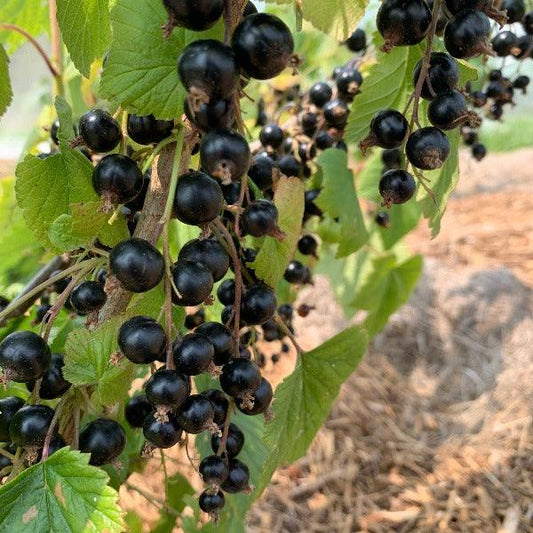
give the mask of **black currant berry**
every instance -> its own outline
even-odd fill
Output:
[[[205,40],[198,40],[188,45],[182,53],[178,61],[178,74],[183,85],[190,94],[192,106],[192,110],[196,113],[199,104],[228,99],[236,92],[239,86],[239,67],[237,63],[235,54],[231,48],[216,40],[209,39]]]
[[[491,27],[489,19],[483,12],[475,10],[465,10],[458,13],[446,26],[444,38],[445,46],[449,54],[456,58],[463,59],[469,59],[480,54],[490,54],[491,50],[488,40],[490,35]]]
[[[178,262],[183,261],[191,261],[203,264],[211,273],[215,282],[221,280],[226,274],[230,265],[229,255],[218,241],[212,237],[207,239],[194,239],[185,244],[181,249],[178,256]]]
[[[212,455],[204,458],[199,465],[199,473],[205,483],[209,485],[220,485],[227,479],[229,472],[227,461],[216,455]]]
[[[83,316],[99,310],[103,307],[107,300],[107,296],[101,284],[96,281],[84,281],[74,288],[70,296],[70,303],[77,314]]]
[[[111,115],[105,111],[100,109],[93,109],[84,114],[81,118],[79,124],[80,134],[84,142],[89,149],[95,152],[100,153],[108,152],[116,148],[122,139],[122,134],[120,126],[116,120]]]
[[[311,189],[305,192],[305,201],[304,216],[304,220],[311,216],[315,216],[322,217],[323,213],[321,209],[317,206],[315,202],[318,197],[320,193],[320,189]]]
[[[71,387],[71,383],[65,380],[63,376],[64,358],[62,354],[54,353],[52,356],[50,369],[46,371],[42,377],[41,385],[39,391],[40,398],[47,400],[59,398]],[[33,391],[36,382],[30,382],[25,385],[29,391]]]
[[[524,0],[504,0],[501,4],[501,9],[507,13],[507,23],[512,24],[516,22],[520,22],[526,13],[526,9]]]
[[[158,143],[171,135],[174,127],[174,121],[157,120],[153,115],[141,116],[130,114],[128,117],[127,126],[128,136],[137,143],[143,145]]]
[[[140,393],[131,397],[128,401],[125,407],[125,419],[132,428],[142,428],[146,418],[149,416],[153,409],[153,407],[147,399],[145,393]]]
[[[339,96],[349,101],[352,101],[353,97],[359,93],[359,89],[363,82],[363,78],[361,74],[356,68],[345,67],[335,81],[337,86]]]
[[[469,113],[466,99],[458,90],[452,90],[438,95],[431,101],[428,107],[428,117],[430,121],[434,126],[443,130],[451,130],[465,123],[469,123],[472,127],[476,126],[475,114]]]
[[[11,396],[0,399],[0,442],[11,442],[9,431],[10,422],[14,415],[23,407],[25,403],[23,399],[15,396]]]
[[[386,228],[390,227],[391,223],[390,221],[390,217],[388,213],[383,211],[381,211],[376,214],[375,219],[376,223],[381,227]]]
[[[381,155],[382,161],[386,169],[400,169],[403,164],[402,154],[400,150],[396,149],[392,149],[388,150],[384,150]]]
[[[225,422],[229,405],[229,401],[225,394],[221,390],[217,389],[210,389],[200,393],[204,396],[210,400],[214,408],[214,423],[218,425],[223,425]]]
[[[231,127],[234,119],[232,105],[230,100],[218,99],[207,103],[205,102],[197,104],[194,110],[192,110],[188,100],[185,101],[184,110],[187,117],[193,125],[204,131],[209,131],[213,129],[226,129]]]
[[[526,75],[520,75],[515,79],[513,83],[513,87],[516,89],[522,90],[524,94],[526,94],[526,90],[530,83],[530,77]]]
[[[175,409],[181,406],[190,393],[190,387],[187,378],[175,370],[169,370],[162,368],[154,372],[145,385],[145,391],[148,401],[155,407],[167,407],[171,409]]]
[[[203,31],[213,27],[223,13],[224,7],[224,0],[164,0],[164,4],[171,17],[174,24],[193,31]]]
[[[241,398],[254,393],[258,388],[261,382],[261,374],[259,368],[254,362],[240,358],[232,360],[223,367],[220,379],[220,384],[223,391],[232,396]]]
[[[303,255],[308,255],[312,256],[316,258],[317,257],[318,243],[315,237],[311,235],[303,235],[299,240],[297,245],[299,252]]]
[[[248,288],[243,296],[241,306],[241,320],[248,325],[259,325],[265,322],[274,316],[277,305],[277,301],[275,293],[272,289],[262,284],[255,284]]]
[[[165,449],[173,446],[180,440],[182,433],[182,429],[179,424],[176,417],[172,412],[167,414],[168,419],[164,421],[154,413],[150,413],[145,419],[143,425],[143,433],[148,442],[157,448]]]
[[[281,174],[287,177],[300,177],[302,174],[302,166],[299,162],[294,156],[290,155],[284,155],[277,160],[276,165],[278,169]]]
[[[121,351],[126,358],[132,362],[138,364],[150,364],[159,359],[164,355],[167,343],[167,337],[164,330],[157,321],[147,316],[135,316],[123,323],[119,331],[118,338],[118,344]]]
[[[344,128],[346,124],[348,118],[349,112],[348,108],[345,102],[341,99],[335,99],[330,101],[324,105],[323,110],[324,118],[328,126],[339,128]]]
[[[272,235],[274,236],[280,232],[277,222],[278,220],[278,211],[274,203],[267,200],[262,199],[253,202],[245,208],[242,217],[242,224],[243,228],[246,233],[255,237],[259,237],[267,235]]]
[[[412,175],[403,170],[388,170],[382,177],[379,184],[379,191],[384,200],[383,204],[389,208],[392,204],[403,204],[412,198],[416,190],[416,183]]]
[[[248,173],[249,176],[255,184],[262,192],[272,188],[273,184],[273,170],[275,166],[275,163],[271,157],[265,152],[261,152],[254,157]]]
[[[214,412],[214,408],[211,402],[204,396],[198,394],[189,396],[177,411],[177,421],[186,433],[197,434],[203,431],[213,424]]]
[[[270,406],[273,396],[273,390],[271,384],[263,377],[259,386],[252,395],[253,406],[247,402],[237,399],[236,404],[240,411],[247,415],[255,415],[265,413]]]
[[[412,133],[409,138],[406,145],[406,155],[411,164],[417,168],[424,170],[434,170],[440,168],[447,159],[450,152],[450,144],[445,134],[437,128],[433,127],[426,127],[418,130]]]
[[[217,290],[217,296],[221,304],[225,306],[228,305],[233,305],[235,300],[235,282],[233,279],[229,279],[222,282],[219,286]]]
[[[200,158],[201,168],[206,172],[212,176],[221,179],[223,183],[227,184],[233,180],[239,180],[246,175],[251,164],[251,154],[249,146],[246,140],[240,133],[228,130],[213,130],[206,135],[202,142],[200,150]]]
[[[391,149],[401,146],[407,138],[409,131],[409,123],[402,113],[392,109],[387,109],[379,112],[374,116],[370,124],[370,134],[360,143],[360,147],[364,154],[369,147],[378,146],[382,148]]]
[[[345,43],[347,45],[348,49],[356,53],[364,51],[366,48],[366,34],[364,30],[358,27],[350,36]]]
[[[185,318],[184,324],[187,329],[191,330],[199,326],[205,322],[205,309],[200,309],[192,314],[188,314]]]
[[[310,273],[308,268],[299,261],[293,260],[288,265],[284,273],[284,278],[288,283],[295,284],[303,284],[310,279]]]
[[[162,254],[153,246],[148,241],[138,238],[131,238],[120,243],[114,247],[109,256],[110,271],[119,281],[126,290],[136,293],[140,293],[145,292],[155,287],[162,280],[164,272],[164,260]]]
[[[316,157],[317,151],[315,145],[308,142],[303,142],[298,144],[298,155],[301,161],[304,163],[311,161]],[[281,165],[279,168],[281,169]]]
[[[237,456],[243,448],[245,440],[245,436],[238,426],[230,422],[225,452],[228,457],[232,458]],[[211,438],[211,447],[214,453],[218,453],[221,442],[221,437],[215,434],[213,434]]]
[[[224,199],[222,191],[218,182],[203,172],[197,171],[191,171],[179,177],[174,202],[174,209],[177,217],[181,222],[191,225],[204,225],[212,221],[218,216],[222,209],[224,204]]]
[[[208,337],[202,334],[196,332],[185,335],[182,340],[174,344],[173,351],[174,362],[178,371],[189,376],[196,376],[208,370],[209,366],[213,363],[213,359],[215,352],[214,346]]]
[[[214,282],[213,277],[209,269],[201,263],[189,261],[179,261],[173,267],[171,272],[175,288],[178,290],[178,295],[173,289],[172,296],[172,300],[176,305],[185,306],[194,306],[199,305],[209,298],[212,290]]]
[[[503,107],[500,102],[495,102],[490,108],[489,113],[489,117],[494,120],[500,120],[503,114]]]
[[[103,198],[108,204],[123,204],[134,200],[140,193],[142,189],[144,180],[142,172],[135,162],[129,157],[119,154],[111,154],[104,157],[93,170],[92,183],[93,187],[97,194]]]
[[[474,158],[478,161],[480,161],[485,158],[487,154],[487,150],[485,146],[480,143],[476,143],[472,148],[472,154]]]
[[[492,41],[492,47],[498,57],[504,57],[512,54],[512,52],[518,45],[518,38],[513,32],[509,31],[502,31],[495,36]]]
[[[196,328],[196,333],[200,334],[203,336],[207,337],[214,347],[214,354],[213,358],[215,365],[219,366],[228,362],[231,358],[233,347],[233,336],[229,329],[221,323],[213,322],[207,322]]]
[[[229,460],[228,464],[229,470],[228,476],[225,482],[222,484],[222,488],[225,492],[233,494],[247,490],[249,487],[249,470],[246,465],[237,459],[234,458]]]
[[[294,43],[292,35],[286,24],[276,16],[264,13],[258,13],[244,18],[234,31],[232,39],[232,47],[235,52],[239,64],[248,77],[263,80],[273,78],[282,72],[286,67],[290,65],[294,49]]]
[[[65,277],[63,278],[58,280],[51,285],[51,289],[58,294],[60,294],[66,290],[72,279],[71,277]],[[62,273],[61,269],[53,272],[50,276],[50,278],[52,278]]]
[[[50,304],[41,304],[36,308],[35,317],[35,321],[38,323],[42,322],[47,316],[52,307]]]
[[[13,444],[18,447],[24,447],[28,446],[35,447],[42,447],[45,441],[46,436],[54,415],[54,411],[49,407],[42,405],[28,405],[20,409],[12,416],[9,427],[10,439]]]
[[[422,86],[421,96],[425,99],[432,100],[435,95],[448,91],[457,87],[459,80],[459,69],[456,60],[448,54],[441,52],[435,52],[431,54],[429,69],[425,80]],[[413,83],[416,88],[420,76],[423,60],[420,60],[415,67],[413,74]]]
[[[331,137],[327,131],[319,131],[315,138],[315,146],[320,150],[325,150],[334,146],[335,140]]]
[[[44,340],[38,335],[30,331],[20,331],[9,334],[0,344],[0,365],[3,369],[5,377],[13,381],[23,383],[34,381],[42,377],[46,371],[50,368],[51,362],[51,353],[50,349]]]
[[[199,506],[201,510],[207,513],[212,514],[217,514],[221,510],[222,510],[225,504],[225,499],[224,494],[221,490],[214,494],[210,491],[205,491],[200,494],[199,501]]]
[[[259,135],[259,139],[261,143],[265,148],[269,148],[273,150],[277,150],[281,145],[283,141],[283,131],[278,125],[274,124],[268,124],[262,128]]]
[[[477,143],[479,138],[478,133],[474,130],[462,130],[461,133],[464,142],[467,146],[471,146]]]
[[[431,22],[431,13],[425,0],[385,0],[381,5],[377,15],[377,26],[378,30],[385,40],[384,50],[388,51],[395,46],[410,46],[420,43],[425,37],[429,30]]]
[[[524,31],[529,35],[533,35],[533,11],[530,11],[523,17],[522,24]]]
[[[79,447],[81,452],[91,454],[89,464],[99,466],[110,463],[119,457],[126,445],[126,435],[123,428],[116,422],[112,420],[100,418],[93,421],[86,425],[79,435]]]
[[[480,108],[485,106],[487,102],[487,96],[484,92],[480,91],[474,91],[470,96],[471,102],[474,107]]]
[[[321,108],[329,101],[330,101],[333,93],[332,89],[328,83],[324,82],[317,82],[310,88],[309,93],[309,98],[312,104],[320,108]]]

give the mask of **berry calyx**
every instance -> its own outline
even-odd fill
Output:
[[[51,353],[50,349],[44,340],[38,335],[30,331],[20,331],[9,334],[0,344],[0,366],[3,370],[6,378],[16,382],[23,383],[34,381],[41,378],[50,367],[51,363]]]
[[[177,371],[162,368],[158,370],[150,377],[145,386],[145,391],[148,401],[155,407],[165,407],[173,410],[179,407],[190,394],[190,386],[187,378]]]
[[[328,126],[343,129],[345,126],[348,118],[349,112],[348,108],[344,100],[338,98],[328,102],[324,105],[323,110],[324,118]]]
[[[123,323],[119,330],[118,339],[118,344],[122,353],[127,359],[136,364],[149,364],[164,357],[167,341],[167,336],[164,330],[158,322],[150,317],[146,316],[135,316]]]
[[[124,429],[115,421],[108,419],[101,418],[88,423],[81,432],[79,436],[79,448],[82,453],[91,453],[89,464],[99,466],[110,463],[119,457],[126,445],[126,435]]]
[[[186,334],[180,342],[175,343],[173,350],[173,355],[177,370],[185,375],[192,376],[198,375],[208,370],[209,367],[213,361],[215,350],[214,346],[208,337],[195,331],[195,333]]]
[[[133,114],[129,114],[127,122],[127,126],[128,136],[137,143],[143,145],[155,144],[160,142],[171,135],[174,127],[174,121],[158,120],[152,114],[145,116],[140,116]]]
[[[80,135],[87,147],[94,152],[101,153],[108,152],[116,148],[122,139],[122,134],[120,126],[116,120],[106,111],[99,109],[93,109],[84,114],[81,118],[79,124]]]
[[[419,129],[410,135],[406,145],[406,155],[412,165],[423,170],[434,170],[440,168],[446,160],[450,152],[450,144],[448,139],[442,131],[434,127],[428,127]]]
[[[269,381],[264,378],[262,378],[259,386],[252,395],[251,402],[247,402],[237,399],[236,404],[238,409],[246,415],[258,415],[267,411],[271,403],[273,396],[273,390]]]
[[[107,296],[101,284],[96,281],[85,281],[74,287],[70,296],[70,302],[76,313],[82,316],[98,311],[103,307],[107,300]]]
[[[357,69],[345,67],[336,79],[336,83],[339,96],[348,101],[352,101],[355,95],[359,93],[359,89],[363,82],[363,78],[361,74]]]
[[[110,254],[109,259],[110,270],[126,290],[136,293],[143,293],[155,287],[162,280],[164,272],[164,260],[162,254],[146,240],[138,238],[131,238],[120,243],[114,247]]]
[[[182,306],[194,306],[199,305],[208,299],[212,291],[214,282],[213,277],[209,269],[201,263],[186,260],[177,262],[173,267],[171,271],[173,282],[172,300],[174,304]],[[178,293],[175,292],[174,287],[177,289]]]
[[[10,439],[13,444],[18,447],[42,447],[45,441],[46,436],[54,415],[54,411],[49,407],[42,405],[28,405],[18,410],[11,419],[9,427]]]
[[[379,191],[383,199],[383,205],[389,207],[394,204],[403,204],[412,198],[416,190],[416,183],[412,175],[403,170],[388,170],[382,177],[379,184]]]

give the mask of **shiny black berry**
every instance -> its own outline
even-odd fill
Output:
[[[236,401],[237,408],[246,415],[255,415],[265,413],[268,409],[271,403],[273,396],[273,390],[271,384],[263,377],[259,386],[252,395],[252,400],[253,406],[248,402],[238,399]]]
[[[230,423],[228,433],[225,452],[228,457],[232,458],[237,456],[243,448],[245,442],[245,438],[244,434],[237,425]],[[211,447],[214,453],[218,453],[221,441],[221,437],[213,433],[211,440]]]
[[[41,385],[39,391],[40,398],[47,400],[59,398],[71,387],[71,383],[66,380],[63,376],[64,358],[62,354],[54,353],[52,356],[50,369],[46,371],[42,377]],[[36,382],[31,382],[26,384],[29,391],[33,391]]]
[[[2,367],[5,376],[12,381],[23,383],[34,381],[42,377],[46,371],[50,368],[51,362],[51,353],[50,349],[44,340],[38,335],[30,331],[20,331],[9,334],[0,344],[0,367]]]
[[[440,168],[446,160],[450,152],[450,144],[445,134],[437,128],[433,127],[426,127],[418,130],[412,133],[409,138],[406,145],[406,155],[411,164],[416,167],[423,170],[434,170]]]
[[[218,366],[225,364],[230,360],[233,348],[233,336],[229,329],[221,323],[215,322],[206,322],[198,327],[195,332],[209,339],[214,348],[213,362]]]
[[[220,379],[220,383],[222,390],[231,396],[238,397],[242,397],[255,392],[258,388],[261,382],[261,374],[259,368],[254,362],[240,358],[232,360],[223,367]]]
[[[449,54],[456,58],[463,59],[468,59],[483,53],[489,53],[491,49],[488,40],[490,35],[491,27],[489,19],[483,12],[476,10],[465,10],[458,13],[446,26],[444,38],[445,46]]]
[[[11,396],[0,399],[0,442],[11,442],[9,431],[10,422],[14,415],[23,407],[25,403],[23,399],[15,396]]]
[[[411,174],[403,170],[388,170],[382,177],[379,184],[379,191],[384,201],[384,205],[389,206],[393,204],[403,204],[412,198],[416,190],[416,183]]]
[[[197,434],[205,430],[213,423],[214,413],[214,408],[210,401],[202,395],[197,394],[189,396],[177,411],[177,420],[181,427],[188,433]]]
[[[249,487],[249,476],[250,476],[248,467],[243,463],[237,459],[230,459],[228,464],[229,470],[228,476],[226,480],[222,485],[222,489],[226,492],[234,494],[240,492],[247,490]]]
[[[194,31],[203,31],[213,27],[223,13],[224,7],[224,0],[164,0],[164,4],[176,25]]]
[[[179,178],[174,201],[174,208],[177,218],[186,224],[193,225],[203,225],[212,221],[218,216],[222,209],[224,202],[224,197],[218,182],[203,172],[197,171],[190,171]]]
[[[70,303],[77,314],[83,316],[99,310],[103,307],[107,300],[107,296],[101,284],[96,281],[84,281],[75,287],[72,292],[70,298]]]
[[[438,95],[431,101],[428,107],[428,117],[430,121],[434,126],[443,130],[450,130],[455,128],[462,124],[470,121],[470,116],[468,111],[467,102],[464,96],[458,90],[452,90]]]
[[[235,52],[239,64],[246,75],[252,78],[263,80],[275,77],[279,74],[290,64],[294,49],[294,43],[292,35],[286,24],[276,16],[264,13],[258,13],[244,18],[234,31],[232,39],[232,47]]]
[[[533,11],[529,11],[523,18],[522,23],[523,28],[526,32],[529,35],[533,35]]]
[[[125,407],[125,419],[132,428],[138,428],[142,427],[147,417],[149,416],[153,409],[152,405],[148,401],[144,393],[140,393],[131,397],[128,401]]]
[[[201,510],[207,513],[211,514],[215,514],[219,512],[223,508],[225,504],[225,500],[224,493],[220,491],[213,493],[210,491],[205,491],[200,494],[199,501],[199,506]]]
[[[420,43],[425,37],[429,30],[431,22],[431,13],[425,0],[385,0],[381,5],[377,15],[377,26],[378,30],[385,40],[384,50],[389,50],[395,46],[410,46]]]
[[[183,85],[190,94],[191,100],[194,104],[211,102],[215,100],[228,99],[236,92],[239,86],[239,68],[235,54],[231,48],[216,40],[208,39],[206,40],[198,40],[188,45],[182,53],[178,61],[178,74]],[[193,112],[197,111],[197,105],[193,105]]]
[[[92,183],[94,189],[98,195],[108,202],[114,204],[123,204],[134,200],[140,193],[142,189],[144,180],[142,172],[135,162],[129,157],[119,154],[111,154],[104,157],[93,170]]]
[[[530,77],[526,75],[520,75],[515,79],[513,83],[513,87],[516,89],[522,90],[524,94],[526,94],[526,90],[530,83]]]
[[[45,441],[46,436],[54,415],[54,411],[49,407],[42,405],[28,405],[20,409],[12,416],[9,427],[10,440],[15,446],[20,447],[32,446],[33,447],[42,447]]]
[[[174,285],[178,291],[178,295],[173,289],[172,296],[173,303],[182,306],[193,306],[200,305],[210,296],[214,282],[213,277],[209,269],[201,263],[190,261],[179,261],[173,267],[171,272]]]
[[[175,409],[181,406],[190,393],[190,387],[187,378],[177,371],[161,368],[154,373],[145,384],[145,391],[148,401],[155,407],[167,407],[171,409]]]
[[[516,22],[520,22],[525,15],[526,9],[524,0],[504,0],[501,4],[501,9],[507,13],[507,23],[512,24]]]
[[[343,129],[346,124],[348,118],[349,112],[348,108],[344,100],[340,99],[334,99],[325,104],[323,108],[324,119],[329,126]]]
[[[346,100],[351,101],[355,95],[359,93],[359,89],[363,82],[363,78],[360,72],[356,68],[345,67],[339,75],[336,80],[338,95]]]
[[[487,154],[487,150],[485,146],[480,143],[476,143],[472,148],[472,154],[474,158],[478,161],[480,161],[485,158]]]
[[[402,167],[403,163],[402,154],[400,150],[396,149],[390,149],[388,150],[384,150],[381,155],[382,161],[386,169],[398,169]]]
[[[284,155],[277,160],[276,165],[278,169],[281,174],[287,177],[301,177],[303,169],[300,163],[294,156],[290,155]]]
[[[390,217],[388,213],[383,211],[381,211],[376,214],[375,219],[376,223],[381,227],[386,228],[390,227],[391,223],[390,221]]]
[[[121,351],[126,358],[132,362],[138,364],[149,364],[161,359],[164,355],[167,343],[167,337],[165,332],[158,322],[150,317],[146,316],[135,316],[125,322],[120,328],[118,336],[118,344]]]
[[[250,168],[248,172],[249,176],[255,184],[262,192],[272,188],[273,184],[273,171],[275,167],[275,163],[271,157],[265,152],[261,152],[254,157]]]
[[[187,117],[193,125],[204,131],[209,131],[213,129],[221,129],[230,128],[234,120],[233,113],[232,104],[230,100],[222,99],[216,99],[209,102],[196,102],[195,109],[193,110],[188,100],[185,101],[184,110]]]
[[[303,255],[309,255],[317,258],[318,243],[315,237],[311,235],[303,235],[299,240],[297,246],[299,252]]]
[[[117,147],[122,138],[122,134],[120,126],[116,120],[111,115],[105,111],[100,109],[93,109],[84,114],[80,120],[79,127],[81,137],[88,148],[95,152],[100,153],[108,152]]]
[[[262,128],[259,135],[259,139],[261,143],[265,148],[269,148],[273,150],[277,150],[281,145],[283,141],[284,136],[283,131],[278,125],[274,124],[268,124]]]
[[[210,389],[202,392],[201,394],[211,401],[214,408],[214,423],[218,425],[223,425],[225,422],[229,405],[229,401],[225,394],[221,390],[217,389]]]
[[[435,52],[431,54],[429,69],[425,80],[422,86],[421,96],[425,99],[432,100],[435,95],[448,91],[457,87],[459,80],[459,69],[456,60],[448,54],[441,52]],[[413,72],[413,85],[416,86],[420,76],[423,60],[421,59],[417,64]]]
[[[238,180],[247,174],[249,168],[251,163],[251,154],[249,146],[246,140],[240,133],[229,130],[213,130],[206,135],[202,142],[200,150],[200,158],[201,168],[210,175],[218,178],[227,183],[233,180]]]
[[[362,149],[369,146],[376,145],[382,148],[391,149],[401,146],[406,140],[409,130],[409,124],[403,114],[393,109],[388,109],[379,112],[374,116],[370,124],[370,136],[361,143]]]
[[[199,465],[199,473],[205,483],[211,485],[220,485],[227,479],[229,472],[227,461],[216,455],[212,455],[204,458]]]
[[[202,308],[191,314],[188,314],[185,318],[184,324],[187,329],[191,330],[199,326],[205,322],[205,310]]]
[[[180,440],[182,433],[182,429],[179,424],[176,417],[173,413],[168,413],[166,421],[154,413],[150,413],[145,419],[143,425],[143,433],[148,442],[157,448],[165,449],[173,446]]]
[[[131,238],[120,243],[114,247],[109,256],[110,271],[119,281],[126,290],[136,293],[140,293],[145,292],[155,287],[162,280],[164,272],[164,260],[162,254],[153,246],[148,241],[138,238]]]
[[[366,34],[364,30],[358,27],[350,36],[346,41],[346,46],[347,44],[348,49],[356,53],[364,51],[366,47]]]
[[[311,189],[305,192],[305,196],[304,219],[307,219],[311,216],[315,216],[322,217],[323,213],[321,209],[317,205],[315,202],[318,197],[320,193],[320,189]]]
[[[174,121],[158,120],[152,115],[142,116],[131,114],[128,117],[127,126],[128,136],[137,143],[143,145],[147,145],[161,142],[164,139],[170,136],[174,127]]]
[[[178,371],[186,375],[191,376],[198,375],[208,370],[209,366],[213,363],[213,359],[215,352],[214,345],[208,337],[200,333],[196,332],[185,335],[181,341],[175,343],[173,350],[173,355],[175,364]]]
[[[207,239],[194,239],[185,244],[181,249],[178,256],[178,261],[191,261],[203,264],[211,273],[215,282],[221,280],[226,274],[230,265],[229,255],[218,241],[212,237]]]
[[[278,220],[278,211],[274,203],[267,200],[262,199],[253,202],[245,208],[242,217],[242,226],[245,232],[255,237],[259,237],[267,235],[275,235],[279,230],[277,222]]]
[[[312,104],[320,108],[322,108],[331,98],[333,93],[332,89],[328,83],[324,82],[317,82],[310,88],[309,93],[309,98]]]
[[[277,305],[277,301],[275,293],[272,289],[262,284],[256,284],[249,287],[243,296],[241,304],[241,320],[248,325],[259,325],[273,317],[275,313]]]
[[[495,35],[492,41],[492,47],[493,49],[499,57],[504,57],[512,54],[513,49],[515,49],[518,45],[518,40],[517,35],[510,31],[502,31]]]
[[[311,276],[309,269],[299,261],[293,260],[288,265],[284,273],[284,278],[288,283],[295,284],[304,284],[309,281]]]
[[[233,279],[229,279],[222,282],[219,286],[217,290],[217,296],[221,304],[225,305],[233,305],[235,300],[235,282]]]

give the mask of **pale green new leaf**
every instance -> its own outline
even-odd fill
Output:
[[[0,3],[0,22],[13,24],[23,28],[33,37],[37,37],[42,34],[49,31],[48,0],[2,0]],[[18,47],[27,42],[27,39],[19,33],[7,30],[8,31],[0,31],[0,42],[4,44],[9,55],[11,55]]]
[[[13,96],[9,74],[8,64],[9,60],[3,46],[0,45],[0,117],[4,114],[11,102]]]
[[[0,488],[0,531],[5,532],[48,533],[52,532],[71,533],[97,533],[105,531],[109,533],[118,533],[124,530],[123,513],[118,504],[118,493],[107,485],[109,478],[105,472],[99,468],[88,465],[89,456],[63,448],[44,461],[27,469],[12,481]]]
[[[134,365],[123,357],[117,365],[110,362],[112,354],[118,351],[118,344],[117,339],[119,329],[125,317],[117,317],[106,322],[95,330],[77,329],[70,333],[65,344],[65,364],[63,371],[64,377],[74,385],[88,385],[95,386],[94,397],[103,404],[108,405],[126,399],[134,374]]]
[[[85,77],[89,77],[92,62],[103,55],[107,48],[111,39],[111,31],[109,13],[109,0],[57,0],[57,18],[63,39],[74,65]]]
[[[356,251],[367,241],[368,237],[354,184],[353,174],[348,167],[347,154],[343,150],[335,149],[327,149],[318,157],[318,164],[322,170],[323,179],[322,184],[323,188],[315,203],[332,219],[332,223],[338,226],[339,231],[338,240],[339,244],[337,257],[345,257]],[[333,219],[338,220],[333,223]]]
[[[258,491],[262,491],[267,484],[278,465],[292,462],[305,454],[315,435],[327,416],[342,384],[357,367],[366,349],[368,341],[366,333],[360,327],[352,327],[345,330],[315,349],[300,356],[295,369],[277,388],[273,405],[274,419],[265,427],[264,440],[269,449]]]
[[[277,185],[274,197],[274,202],[279,211],[278,225],[285,234],[285,238],[281,241],[273,237],[266,236],[255,261],[251,265],[257,276],[273,288],[281,279],[289,262],[292,258],[301,231],[304,208],[304,186],[301,180],[294,178],[281,177]]]

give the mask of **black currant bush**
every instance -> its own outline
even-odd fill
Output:
[[[422,270],[421,257],[407,254],[400,242],[424,216],[436,236],[449,196],[457,183],[459,142],[462,137],[477,161],[488,154],[479,127],[485,119],[501,119],[530,81],[526,75],[503,68],[503,60],[518,64],[531,58],[532,16],[521,2],[383,0],[374,23],[359,27],[369,0],[323,0],[320,10],[310,2],[268,2],[266,11],[245,0],[118,0],[111,2],[52,0],[37,3],[4,0],[0,8],[0,95],[0,114],[14,98],[8,74],[8,57],[27,39],[49,69],[55,87],[43,110],[43,128],[29,129],[28,149],[11,180],[0,183],[0,215],[9,245],[0,260],[0,497],[0,531],[23,531],[27,522],[38,531],[123,531],[126,527],[117,492],[123,484],[161,509],[157,531],[201,531],[211,518],[222,531],[243,532],[246,512],[268,484],[277,467],[302,457],[326,417],[341,385],[357,366],[369,342],[410,295]],[[293,304],[302,286],[314,284],[316,268],[328,275],[348,314],[365,317],[317,348],[302,350],[295,321],[321,311],[321,301]],[[153,496],[130,480],[133,472],[142,473],[151,460],[165,477],[161,492]],[[275,388],[269,370],[285,357],[295,369]],[[175,453],[195,467],[197,478],[191,481],[174,467]],[[49,57],[35,37],[50,34],[53,56]],[[508,17],[513,26],[498,27]]]

